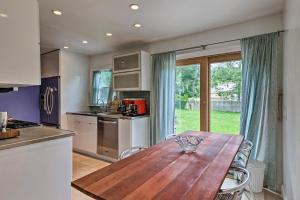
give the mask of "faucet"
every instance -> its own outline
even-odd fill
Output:
[[[97,106],[98,104],[100,107],[100,112],[103,112],[103,109],[101,108],[105,108],[105,104],[104,100],[99,98],[97,101]],[[102,107],[101,104],[100,105],[99,102],[100,100],[102,104]]]

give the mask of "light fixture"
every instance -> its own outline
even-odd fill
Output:
[[[142,27],[142,25],[138,23],[135,23],[133,26],[137,28],[138,28]]]
[[[5,18],[9,17],[8,16],[8,15],[4,13],[0,13],[0,17]]]
[[[112,35],[112,33],[106,33],[106,36],[111,37]]]
[[[133,4],[129,5],[130,9],[133,10],[138,10],[139,9],[139,5],[135,4]]]
[[[52,10],[52,12],[54,15],[58,15],[58,16],[62,15],[62,11],[58,10]]]
[[[69,49],[69,47],[68,46],[64,46],[64,49]]]
[[[83,44],[87,44],[89,42],[85,40],[82,41]]]

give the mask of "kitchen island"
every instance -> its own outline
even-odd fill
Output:
[[[72,140],[73,132],[58,129],[42,127],[32,127],[20,129],[20,136],[12,139],[0,140],[0,189],[1,199],[10,200],[30,199],[31,200],[58,200],[62,199],[67,200],[71,200],[71,189],[70,185],[72,178]]]

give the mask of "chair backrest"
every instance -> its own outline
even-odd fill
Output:
[[[244,140],[240,147],[232,165],[234,167],[241,167],[246,168],[247,166],[250,155],[253,148],[253,144],[252,142],[248,140]]]
[[[248,157],[249,157],[253,148],[253,144],[252,142],[248,140],[244,140],[239,149],[239,151],[246,155]]]
[[[146,149],[146,147],[142,147],[139,146],[135,147],[129,148],[121,152],[119,157],[120,161],[122,159],[124,159],[141,151],[145,149]]]
[[[245,188],[249,183],[250,178],[250,174],[248,170],[243,168],[237,167],[231,167],[223,183],[216,199],[224,199],[225,196],[226,198],[228,194],[230,194],[232,198],[229,199],[240,199],[241,196],[245,189]]]
[[[166,140],[174,138],[178,137],[177,136],[176,134],[170,134],[166,136],[165,139]]]
[[[237,153],[231,166],[234,167],[239,167],[246,168],[247,166],[247,162],[248,164],[249,157],[244,154],[245,153],[238,152]]]

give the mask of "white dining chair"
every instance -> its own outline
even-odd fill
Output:
[[[225,179],[217,196],[215,200],[241,200],[246,187],[248,186],[250,178],[250,174],[248,170],[243,168],[237,167],[231,167]]]
[[[139,152],[146,149],[146,147],[142,147],[138,146],[137,147],[133,147],[126,149],[120,153],[119,158],[119,160],[121,160],[126,158]]]

